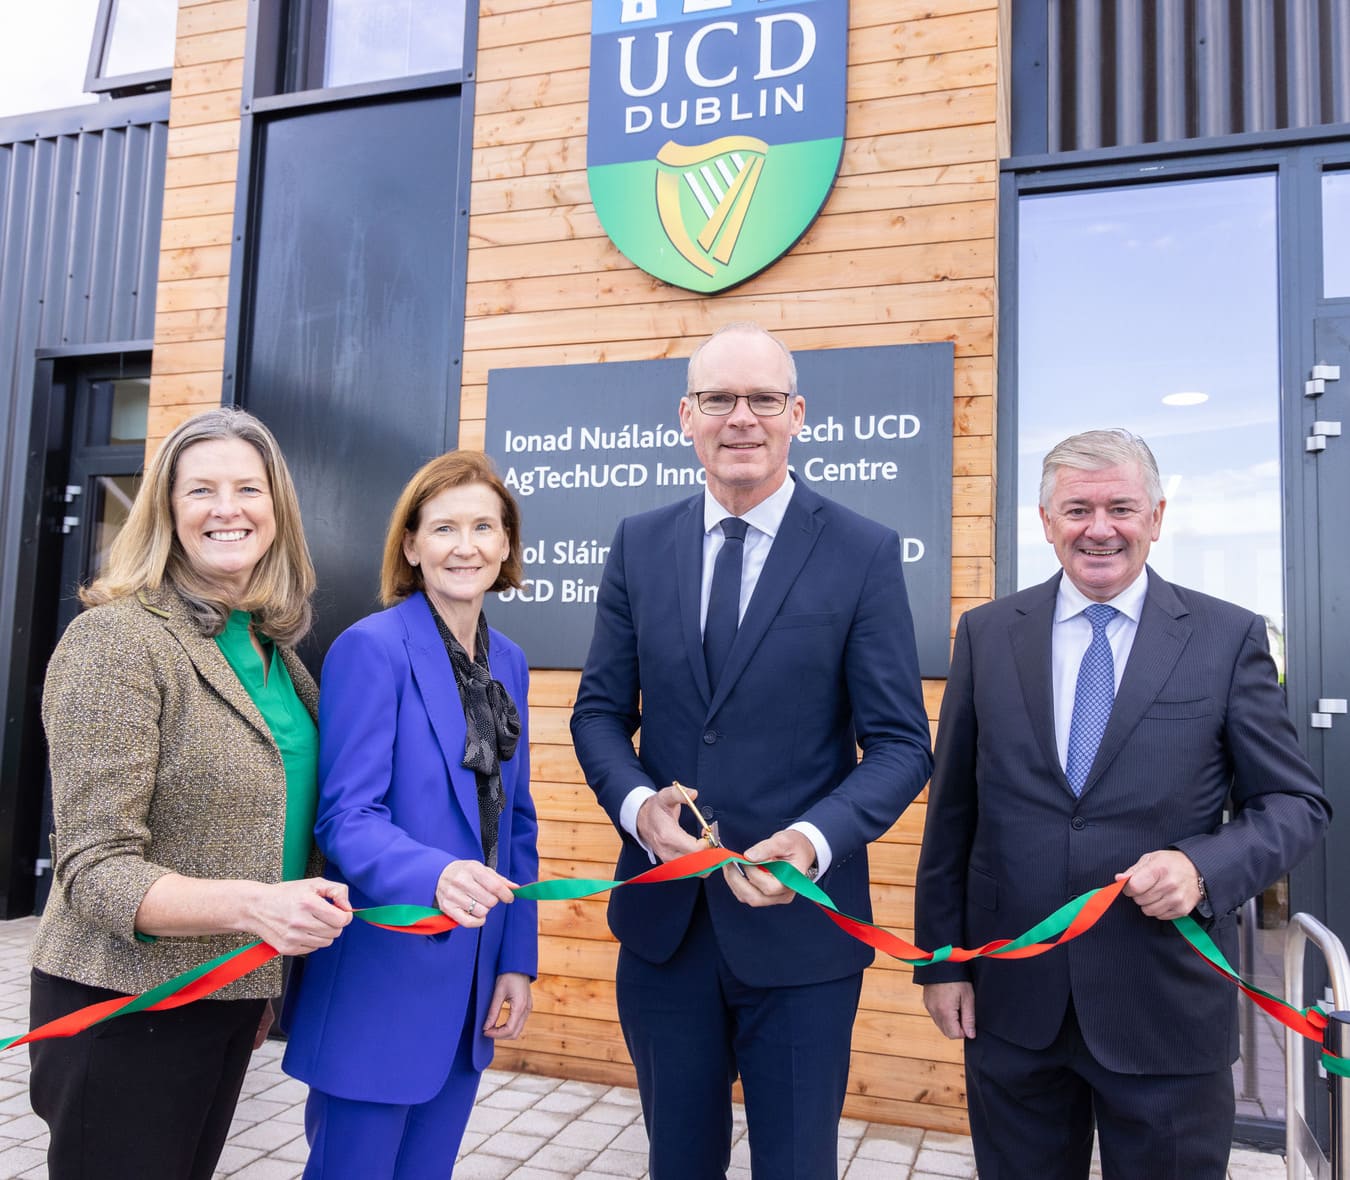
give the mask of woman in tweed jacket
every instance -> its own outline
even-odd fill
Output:
[[[155,456],[102,576],[80,594],[88,609],[67,628],[49,665],[43,701],[53,791],[55,884],[33,947],[32,1017],[35,1025],[108,997],[139,992],[256,938],[294,956],[328,945],[350,920],[345,886],[313,877],[316,688],[291,646],[309,627],[313,574],[291,480],[275,440],[261,423],[242,411],[221,408],[196,416],[171,433]],[[270,1023],[270,998],[281,991],[280,966],[275,961],[205,1001],[162,1012],[142,1012],[97,1026],[78,1037],[32,1044],[32,1106],[51,1126],[50,1180],[136,1175],[141,1180],[209,1180],[224,1144],[250,1053]]]

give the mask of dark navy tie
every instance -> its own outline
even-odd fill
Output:
[[[1065,773],[1075,795],[1081,794],[1109,719],[1114,699],[1115,677],[1112,651],[1105,629],[1118,612],[1116,608],[1103,604],[1088,605],[1084,612],[1092,628],[1092,638],[1080,664],[1071,717]]]
[[[734,640],[738,626],[745,536],[748,528],[746,522],[734,517],[727,517],[720,523],[724,539],[715,563],[704,630],[704,653],[710,688],[714,692]]]

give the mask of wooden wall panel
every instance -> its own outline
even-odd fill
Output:
[[[172,85],[151,386],[147,455],[151,454],[171,429],[194,412],[220,404],[234,211],[248,0],[180,0]]]
[[[590,0],[481,0],[461,415],[461,445],[482,446],[488,371],[498,367],[686,356],[698,340],[729,319],[758,318],[797,350],[951,340],[957,353],[954,376],[952,620],[993,593],[997,160],[1006,137],[1005,41],[998,0],[851,0],[847,135],[840,175],[821,215],[788,255],[746,285],[712,298],[673,288],[636,269],[608,241],[591,205],[585,172]],[[220,402],[248,0],[181,0],[171,110],[151,392],[150,449],[186,415]],[[498,1048],[498,1065],[587,1080],[632,1083],[614,1008],[615,944],[605,928],[603,899],[541,907],[541,974],[530,1029],[523,1042]],[[906,967],[886,961],[866,973],[846,1112],[855,1117],[960,1131],[966,1127],[959,1049],[932,1029]],[[534,677],[530,699],[534,793],[541,817],[542,875],[609,876],[618,840],[585,784],[566,730],[578,674],[540,671]],[[923,796],[875,847],[873,891],[878,919],[906,936],[912,935],[913,876],[926,808]],[[936,719],[943,683],[924,683],[929,718]]]
[[[481,6],[461,416],[461,444],[482,446],[488,374],[493,368],[686,356],[698,340],[732,319],[757,319],[798,350],[946,340],[954,342],[953,625],[961,612],[991,596],[993,583],[995,246],[998,122],[1002,103],[999,0],[851,0],[847,136],[839,179],[820,216],[790,253],[745,285],[711,298],[673,288],[635,268],[609,242],[591,204],[585,173],[590,4],[585,0],[484,0]],[[633,1080],[615,1017],[612,980],[616,953],[599,900],[541,909],[543,975],[536,988],[536,1012],[523,1042],[497,1049],[502,1066],[621,1083]],[[867,973],[856,1032],[847,1112],[853,1116],[951,1130],[966,1129],[960,1050],[931,1027],[907,968],[887,961]],[[533,770],[546,872],[608,872],[619,841],[584,783],[565,725],[578,680],[575,672],[536,673],[531,696]],[[914,875],[926,806],[921,798],[871,852],[877,920],[912,937]],[[943,683],[925,683],[925,702],[935,721]]]

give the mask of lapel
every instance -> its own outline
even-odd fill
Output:
[[[423,593],[419,591],[394,608],[404,626],[410,666],[447,769],[455,797],[476,834],[479,829],[479,819],[476,781],[472,771],[463,766],[466,732],[463,708],[447,652],[431,612],[432,608]]]
[[[318,690],[308,669],[295,651],[276,643],[273,650],[279,655],[286,667],[293,685],[298,696],[313,719],[317,722]]]
[[[202,635],[178,595],[166,586],[155,590],[138,591],[137,598],[142,608],[161,619],[166,629],[183,649],[206,686],[235,710],[270,743],[274,744],[271,733],[258,709],[220,650],[214,638]]]
[[[701,587],[704,531],[703,526],[703,508],[704,498],[701,494],[687,501],[685,511],[677,517],[675,535],[677,589],[680,619],[685,650],[688,654],[695,682],[701,693],[705,706],[710,700],[710,687],[703,652],[700,616],[701,612]]]
[[[1189,612],[1170,585],[1149,568],[1148,586],[1141,616],[1115,701],[1092,767],[1084,786],[1084,795],[1102,777],[1166,682],[1190,637],[1193,629],[1184,619]]]
[[[738,630],[719,682],[717,693],[710,703],[709,715],[717,710],[735,685],[777,614],[785,596],[799,574],[819,537],[822,526],[819,514],[825,501],[798,481]]]
[[[1016,669],[1030,723],[1046,763],[1055,769],[1058,784],[1072,797],[1072,792],[1060,764],[1056,740],[1051,650],[1053,620],[1061,574],[1056,574],[1047,581],[1024,592],[1016,606],[1018,616],[1008,630]]]

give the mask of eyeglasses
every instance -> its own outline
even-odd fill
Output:
[[[783,392],[759,392],[748,394],[733,394],[729,392],[712,390],[693,393],[701,412],[710,416],[728,416],[733,413],[739,400],[745,400],[753,414],[760,417],[778,416],[784,412],[790,395]]]

